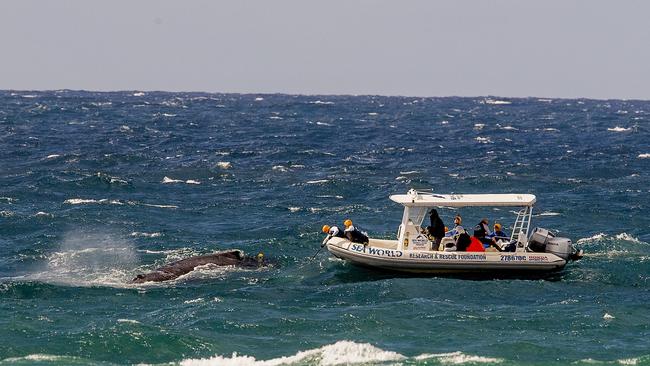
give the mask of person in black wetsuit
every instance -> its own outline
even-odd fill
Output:
[[[350,219],[346,219],[344,222],[345,227],[344,234],[346,238],[350,241],[355,243],[368,244],[370,239],[363,233],[354,227]]]
[[[427,228],[429,234],[433,239],[435,243],[433,249],[437,250],[443,237],[445,236],[445,228],[444,224],[442,220],[439,216],[436,210],[432,208],[429,214],[430,220],[430,224]]]

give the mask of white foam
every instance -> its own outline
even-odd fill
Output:
[[[403,175],[409,175],[419,173],[419,171],[415,170],[411,171],[400,171],[400,174]]]
[[[71,198],[73,199],[68,199],[64,201],[64,204],[70,204],[74,205],[83,204],[95,203],[99,203],[100,201],[93,199]]]
[[[298,352],[294,355],[276,358],[268,360],[258,360],[254,357],[250,356],[239,356],[236,352],[229,357],[219,356],[219,355],[206,359],[189,359],[181,361],[179,365],[188,366],[218,365],[223,366],[247,366],[251,365],[258,366],[272,366],[287,365],[299,363],[315,363],[319,365],[325,366],[380,363],[404,360],[406,357],[396,352],[386,351],[366,343],[357,343],[350,341],[339,341],[331,345],[327,345],[316,349]]]
[[[270,116],[269,119],[276,120],[281,120],[284,118],[277,116]]]
[[[287,172],[288,170],[288,168],[284,166],[280,165],[276,165],[272,167],[272,170],[274,170],[282,172]]]
[[[616,235],[615,238],[621,240],[637,243],[643,243],[642,241],[637,238],[634,237],[624,232]]]
[[[618,132],[628,132],[632,130],[632,128],[626,128],[617,126],[612,128],[607,128],[607,131]]]
[[[322,198],[330,198],[343,199],[343,196],[339,195],[318,195],[315,197]]]
[[[199,303],[203,302],[206,300],[203,298],[195,298],[197,299],[188,300],[184,301],[184,304],[188,304]]]
[[[17,201],[17,199],[9,197],[0,197],[0,201],[6,201],[6,202],[11,204],[12,203]]]
[[[479,130],[485,127],[485,124],[481,123],[476,123],[475,125],[474,123],[474,128],[478,130]]]
[[[26,360],[31,361],[43,362],[50,361],[57,361],[66,359],[67,357],[55,355],[41,354],[32,354],[22,357],[16,357],[8,358],[1,361],[4,362],[18,362]]]
[[[630,358],[626,359],[623,359],[617,360],[618,363],[622,365],[637,365],[639,362],[639,358]]]
[[[320,122],[318,121],[317,120],[316,125],[325,126],[333,126],[332,124],[324,122]]]
[[[558,132],[559,130],[555,128],[544,128],[543,131]]]
[[[196,180],[192,180],[190,179],[185,181],[177,179],[173,179],[166,176],[165,176],[162,181],[163,184],[168,184],[181,183],[197,185],[201,184],[201,182]]]
[[[138,237],[155,238],[160,237],[164,234],[157,232],[152,233],[140,232],[133,232],[129,234],[132,237]]]
[[[261,97],[257,97],[253,100],[258,101],[262,101],[265,99]]]
[[[153,204],[149,204],[143,203],[140,205],[151,207],[161,208],[176,209],[178,208],[178,206],[172,205]]]
[[[319,180],[315,180],[307,181],[306,184],[321,184],[329,182],[329,180],[327,179],[323,179]]]
[[[120,323],[127,323],[136,324],[140,324],[140,322],[136,320],[128,319],[117,319],[117,322]]]
[[[15,215],[14,212],[10,211],[2,210],[4,211],[0,211],[0,217],[11,217]]]
[[[488,137],[481,137],[479,136],[474,139],[480,143],[488,144],[486,143],[492,143],[491,139]]]
[[[145,93],[143,92],[136,92],[132,94],[132,96],[139,97],[145,96]]]
[[[590,237],[578,239],[577,242],[578,243],[582,243],[587,242],[600,240],[608,236],[604,233],[599,233]]]
[[[646,159],[650,158],[650,153],[642,153],[644,154],[639,154],[637,158],[642,159]]]
[[[61,156],[60,154],[53,154],[49,155],[45,158],[48,159],[52,159],[57,158]]]
[[[369,112],[368,115],[372,116],[376,116],[379,114],[375,112]]]
[[[503,362],[503,359],[486,357],[473,355],[467,355],[459,351],[455,352],[438,354],[424,354],[419,356],[413,357],[417,360],[436,359],[441,363],[446,364],[454,364],[477,363],[499,363]]]
[[[332,105],[336,103],[332,102],[326,101],[315,100],[317,101],[309,102],[309,104],[328,105]]]
[[[216,166],[222,169],[228,169],[232,168],[232,164],[229,162],[223,161],[221,161],[217,163]]]
[[[482,102],[485,104],[498,105],[508,105],[512,103],[513,102],[502,100],[486,99]]]
[[[612,315],[608,313],[606,313],[603,315],[603,319],[610,320],[614,319],[616,318]]]
[[[183,183],[184,182],[183,180],[173,179],[166,176],[165,176],[162,181],[163,184],[179,183]]]
[[[501,128],[501,129],[506,130],[518,130],[518,129],[512,126],[504,126],[502,127]]]
[[[54,217],[54,215],[52,214],[41,211],[40,211],[36,213],[35,212],[34,216],[39,217]]]
[[[291,211],[289,212],[296,212],[301,210],[301,208],[299,207],[289,207],[287,208]]]
[[[543,212],[538,215],[540,216],[558,216],[562,214],[555,212],[554,212]]]

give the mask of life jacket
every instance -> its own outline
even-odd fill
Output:
[[[332,226],[330,229],[329,234],[333,236],[334,237],[345,238],[345,236],[342,230],[336,226]]]
[[[471,241],[469,245],[466,250],[468,252],[485,252],[485,249],[482,243],[479,239],[474,236],[471,236]]]
[[[367,236],[357,229],[353,227],[349,228],[345,230],[345,234],[348,240],[355,243],[367,244],[369,242],[369,238]]]

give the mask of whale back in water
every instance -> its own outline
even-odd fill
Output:
[[[263,260],[252,257],[245,256],[240,250],[231,250],[207,255],[197,256],[173,262],[158,268],[154,271],[149,273],[137,275],[132,281],[134,283],[141,283],[153,281],[158,282],[172,280],[182,275],[189,273],[199,266],[210,264],[221,266],[234,266],[248,268],[256,268],[266,265]]]

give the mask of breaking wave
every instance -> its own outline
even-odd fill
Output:
[[[429,360],[445,364],[496,364],[501,363],[503,359],[464,354],[460,351],[451,353],[433,354],[424,354],[413,357],[408,357],[396,352],[384,350],[368,343],[357,343],[352,341],[344,340],[318,348],[299,352],[293,355],[265,360],[259,360],[252,356],[233,354],[229,356],[217,355],[211,358],[199,359],[187,359],[179,362],[184,366],[205,366],[209,365],[236,366],[276,366],[298,364],[329,366],[344,365],[385,364],[400,365]]]

